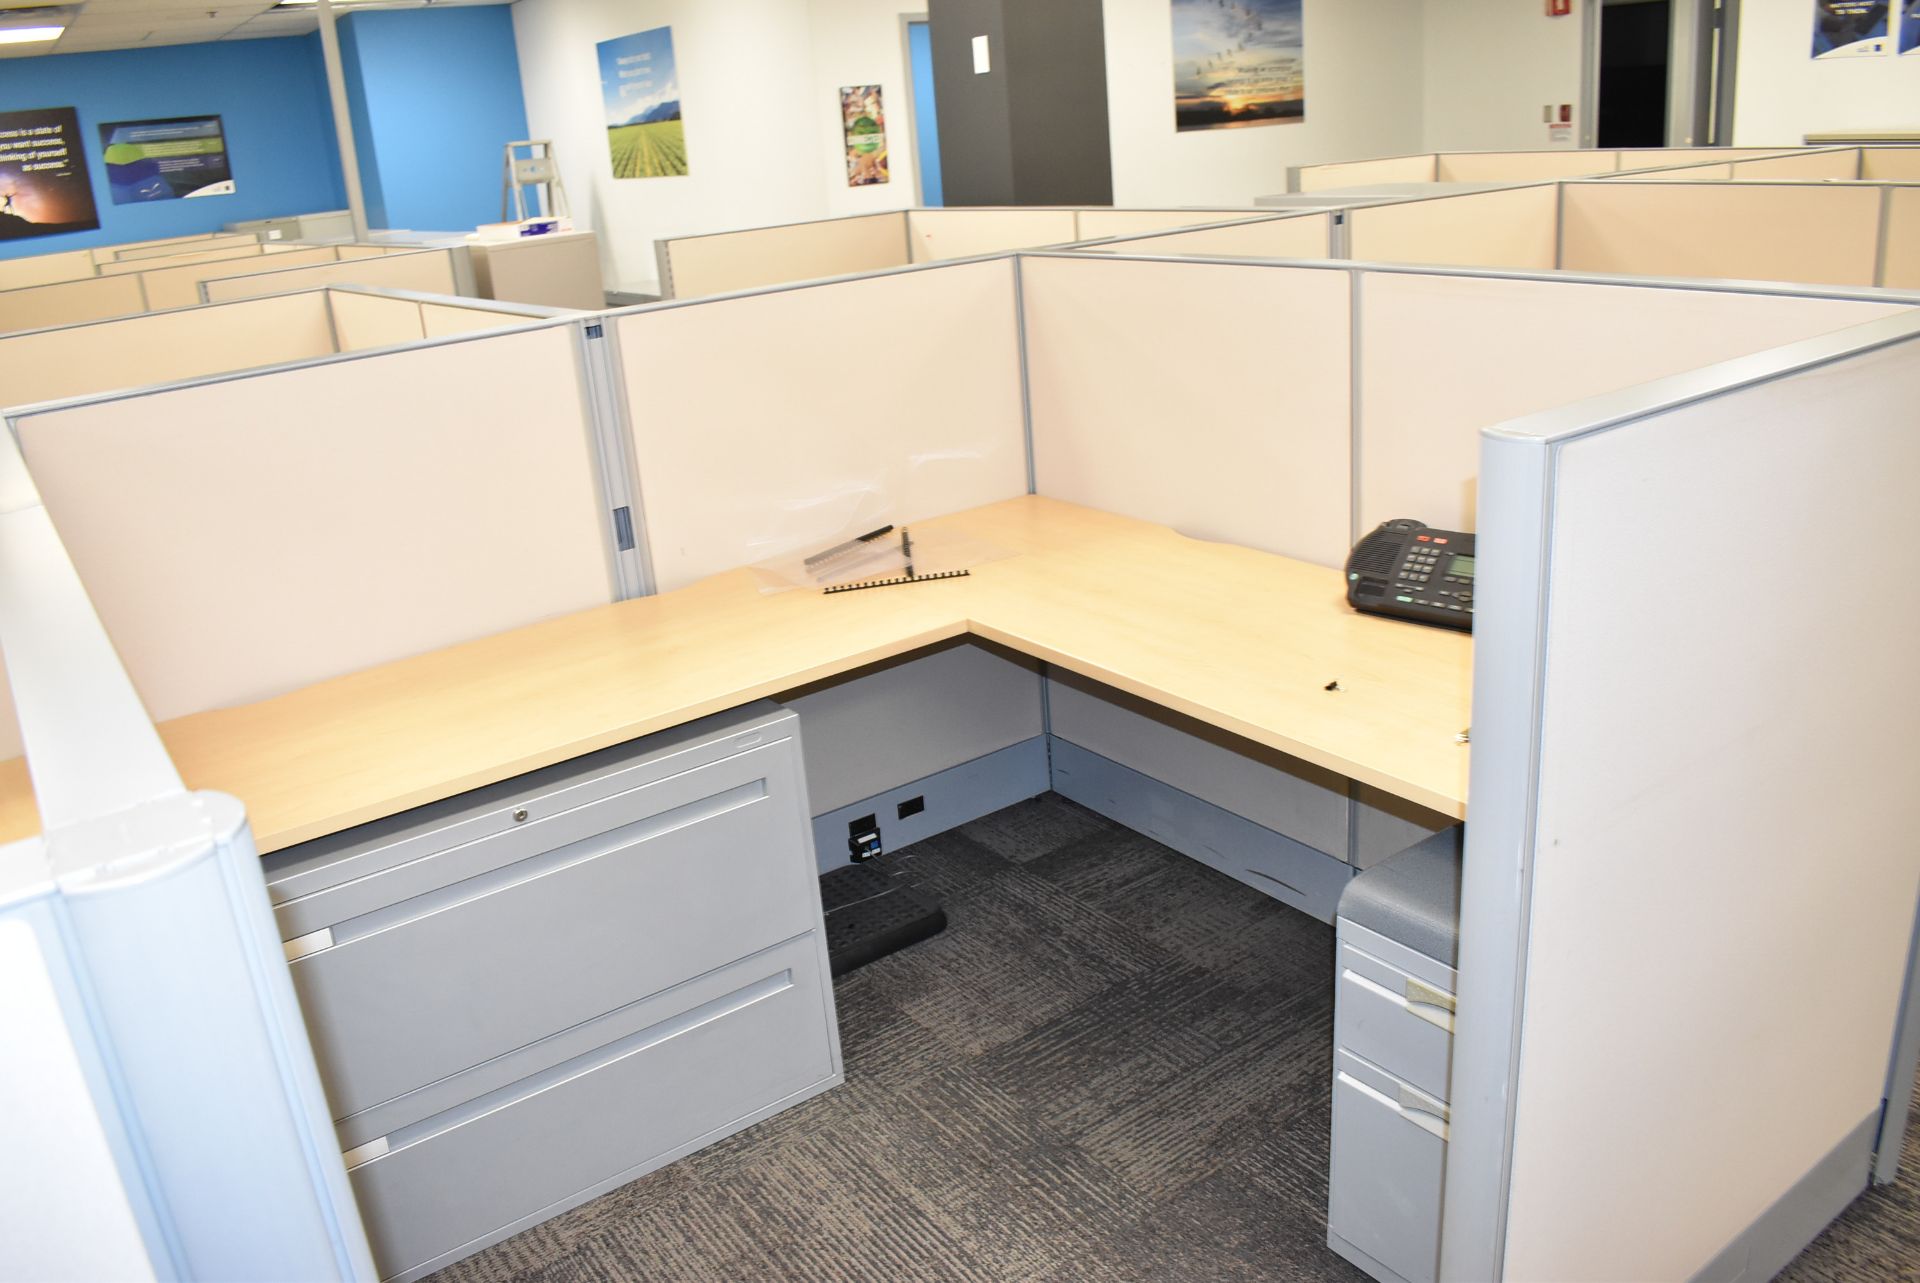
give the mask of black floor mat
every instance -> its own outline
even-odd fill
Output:
[[[943,931],[948,924],[944,906],[935,894],[910,882],[885,858],[835,869],[820,878],[820,882],[832,976],[837,977]]]

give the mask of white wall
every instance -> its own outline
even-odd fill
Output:
[[[906,207],[914,202],[914,186],[900,13],[924,10],[915,0],[517,0],[513,16],[531,137],[553,139],[575,219],[599,232],[605,274],[616,289],[653,292],[657,281],[653,244],[655,238]],[[690,173],[686,177],[614,180],[606,142],[595,47],[599,41],[665,25],[673,28]],[[893,180],[884,186],[850,190],[845,183],[837,91],[841,85],[882,83],[887,105]]]
[[[1590,0],[1574,0],[1571,15],[1547,18],[1542,0],[1430,0],[1425,23],[1424,102],[1425,133],[1417,150],[1523,150],[1576,145],[1580,129],[1583,9]],[[1541,115],[1544,105],[1572,104],[1574,126],[1567,141],[1555,144]],[[1802,4],[1799,9],[1811,24],[1811,8]]]
[[[917,204],[916,163],[902,14],[925,15],[928,0],[808,0],[812,40],[812,91],[806,110],[819,134],[819,157],[826,194],[826,214],[836,216],[906,208]],[[840,87],[875,83],[882,84],[891,177],[888,184],[853,188],[847,186],[841,120],[837,110]]]
[[[1806,133],[1845,130],[1911,130],[1920,126],[1920,54],[1814,60],[1811,56],[1813,17],[1812,6],[1780,3],[1747,3],[1741,7],[1733,139],[1735,146],[1798,143]],[[1897,14],[1900,4],[1889,6]]]
[[[1105,0],[1104,14],[1115,205],[1245,204],[1259,196],[1285,192],[1288,166],[1422,151],[1423,0],[1305,0],[1306,117],[1298,123],[1177,133],[1174,124],[1171,16],[1168,0]]]

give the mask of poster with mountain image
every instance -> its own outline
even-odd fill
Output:
[[[1171,0],[1177,131],[1273,125],[1305,119],[1303,0]]]
[[[617,179],[686,176],[690,172],[682,125],[680,96],[671,27],[662,27],[598,43],[597,48],[613,176]]]
[[[74,107],[0,111],[0,241],[98,229],[99,221]]]

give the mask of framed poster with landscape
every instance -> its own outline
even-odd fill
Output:
[[[661,27],[598,43],[597,50],[613,177],[617,179],[687,176],[689,169],[671,27]]]
[[[1291,123],[1305,119],[1303,0],[1171,0],[1177,132]]]

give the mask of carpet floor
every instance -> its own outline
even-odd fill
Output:
[[[435,1283],[686,1283],[793,1280],[826,1283],[1135,1283],[1366,1279],[1324,1245],[1333,983],[1332,929],[1051,794],[898,852],[899,867],[946,898],[952,925],[945,933],[844,977],[836,984],[847,1084],[441,1271]],[[1780,1277],[1796,1283],[1920,1280],[1920,1212],[1912,1131],[1901,1182],[1865,1195]]]

